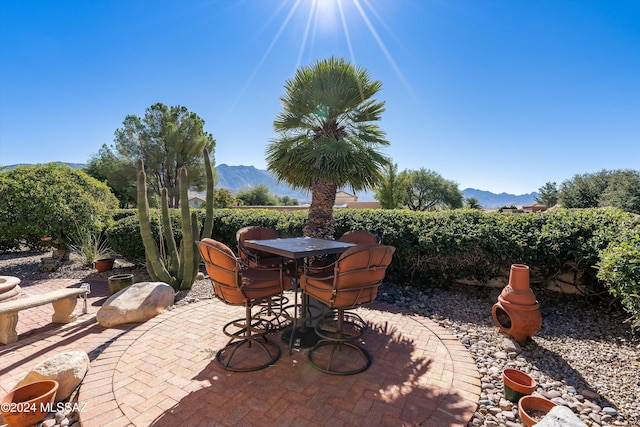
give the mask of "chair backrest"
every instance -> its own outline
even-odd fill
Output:
[[[267,227],[259,226],[248,226],[240,229],[236,232],[236,237],[238,244],[238,253],[241,259],[248,265],[250,260],[252,264],[258,264],[258,258],[264,258],[273,257],[273,254],[257,250],[249,249],[244,246],[245,240],[263,240],[280,238],[276,230]]]
[[[372,245],[360,245],[350,248],[341,255],[335,264],[334,275],[334,290],[335,294],[334,305],[340,307],[349,307],[373,301],[377,294],[377,290],[385,275],[386,270],[392,259],[395,248],[390,246],[374,244]]]
[[[338,240],[342,242],[345,242],[357,244],[377,244],[381,243],[379,236],[370,232],[366,230],[352,230],[344,233]]]
[[[241,267],[234,253],[229,247],[218,241],[209,238],[205,238],[197,242],[198,247],[205,264],[206,271],[212,282],[215,296],[224,302],[230,304],[239,305],[244,303],[244,297],[238,285],[240,283],[239,278]]]

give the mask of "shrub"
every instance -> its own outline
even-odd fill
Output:
[[[383,243],[397,247],[392,263],[387,270],[387,280],[395,282],[411,282],[414,286],[423,288],[442,285],[460,279],[473,279],[483,282],[499,277],[508,277],[510,264],[519,263],[530,265],[532,273],[532,285],[551,279],[567,268],[572,269],[592,295],[601,295],[606,288],[614,298],[619,298],[627,311],[638,319],[640,262],[638,258],[640,243],[640,216],[613,209],[563,209],[539,214],[504,215],[465,209],[436,212],[418,212],[405,210],[337,209],[335,213],[335,239],[348,230],[364,229],[379,235]],[[281,212],[263,209],[240,210],[236,209],[218,209],[215,213],[213,236],[235,250],[237,244],[235,236],[237,230],[247,225],[260,225],[276,229],[282,237],[301,236],[306,219],[307,211]],[[136,215],[119,220],[107,233],[114,249],[128,259],[144,260],[144,255]],[[177,213],[173,213],[174,230],[179,230]],[[198,212],[199,223],[203,223],[204,213]],[[157,234],[157,222],[153,227]],[[610,299],[601,302],[611,304]]]
[[[596,266],[598,270],[597,276],[608,288],[611,294],[618,298],[625,309],[631,315],[630,322],[635,330],[640,331],[640,226],[636,224],[634,228],[627,228],[619,235],[618,239],[601,252],[599,261]]]
[[[113,217],[113,221],[117,221],[124,218],[132,216],[137,216],[137,209],[119,209],[114,213]]]
[[[47,236],[57,239],[68,245],[68,235],[79,229],[94,232],[100,232],[108,225],[119,203],[106,185],[90,177],[83,171],[55,163],[33,166],[20,166],[8,171],[0,172],[0,233],[2,237],[0,250],[18,249],[22,244],[32,249],[42,248],[41,238]]]
[[[106,230],[106,235],[113,251],[120,255],[131,262],[139,264],[144,264],[145,260],[145,251],[140,232],[140,228],[137,213],[123,217]],[[176,208],[170,211],[173,234],[176,241],[181,241],[182,235],[180,217],[180,212]],[[160,241],[160,225],[158,210],[151,210],[150,215],[152,233],[156,241]]]

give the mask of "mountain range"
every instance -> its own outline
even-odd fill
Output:
[[[309,202],[311,198],[310,193],[292,189],[286,183],[279,183],[269,171],[258,169],[253,166],[230,166],[226,164],[221,164],[216,167],[219,182],[217,188],[228,188],[233,194],[242,189],[246,189],[259,184],[265,184],[271,192],[281,197],[286,196],[297,199],[301,203]],[[476,198],[481,206],[486,209],[494,209],[506,206],[519,206],[535,203],[535,198],[539,196],[536,192],[519,195],[504,193],[497,194],[492,192],[471,188],[462,189],[464,199],[472,197]],[[373,192],[358,192],[358,201],[374,201]],[[78,168],[84,168],[85,164],[65,163],[71,167]],[[20,165],[12,165],[3,168],[8,170]],[[350,192],[348,189],[344,191]]]
[[[296,199],[301,203],[310,201],[310,193],[293,190],[284,183],[279,183],[269,171],[258,169],[252,166],[232,166],[221,164],[216,167],[219,181],[218,188],[228,188],[233,194],[242,189],[246,189],[259,184],[267,185],[271,192],[280,196],[288,196]],[[505,206],[519,206],[535,203],[535,198],[539,196],[536,192],[519,195],[504,193],[499,194],[472,188],[467,188],[462,191],[464,199],[472,197],[476,198],[484,209],[496,209]],[[358,201],[374,201],[373,192],[358,192]]]

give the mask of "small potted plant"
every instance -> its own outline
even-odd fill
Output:
[[[93,233],[89,231],[78,231],[74,237],[71,247],[72,251],[78,255],[81,259],[83,264],[88,266],[92,265],[99,272],[107,271],[113,268],[115,259],[114,260],[113,251],[103,233]]]

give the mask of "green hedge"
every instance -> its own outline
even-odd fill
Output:
[[[630,321],[634,329],[640,330],[640,225],[636,224],[631,224],[623,230],[614,242],[601,252],[599,261],[596,265],[598,270],[597,277],[606,284],[610,293],[614,296],[619,298],[626,311],[631,315]]]
[[[387,279],[398,283],[409,282],[419,287],[439,286],[460,279],[471,279],[483,282],[506,275],[511,264],[518,263],[529,265],[535,282],[547,281],[565,269],[572,269],[595,294],[606,288],[623,303],[625,309],[638,318],[639,270],[638,264],[640,216],[613,209],[587,209],[561,210],[539,214],[506,215],[465,209],[437,212],[417,212],[401,210],[337,209],[335,213],[336,238],[346,231],[356,229],[365,229],[379,235],[384,243],[398,248],[387,272]],[[236,250],[235,232],[246,225],[260,225],[276,229],[282,237],[301,236],[306,218],[307,211],[281,212],[263,209],[248,210],[220,209],[215,212],[214,237]],[[144,252],[135,215],[124,215],[108,232],[109,240],[116,251],[131,260],[144,260]],[[180,232],[178,213],[173,217],[175,234]],[[203,222],[204,212],[199,212],[199,221]],[[157,233],[157,221],[153,227]],[[597,278],[598,266],[601,271]]]

